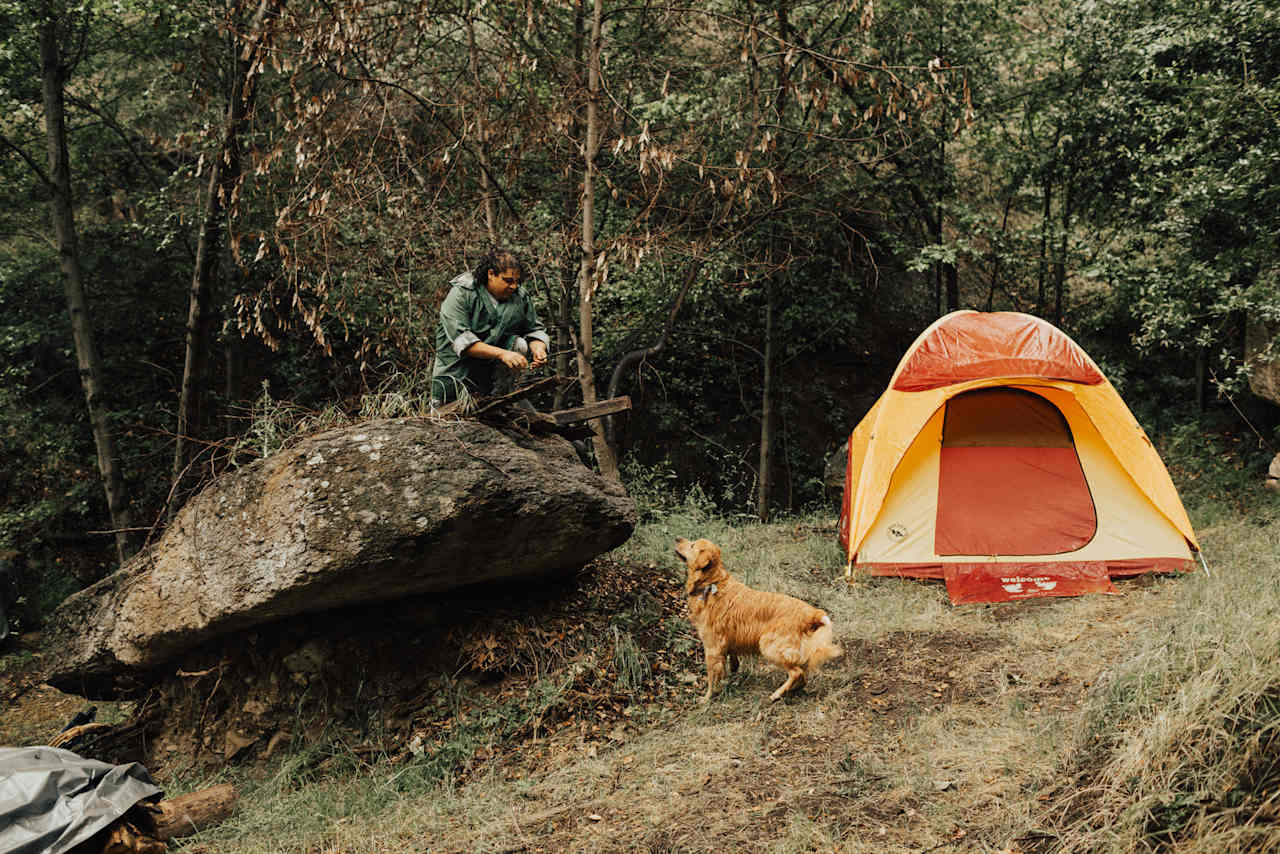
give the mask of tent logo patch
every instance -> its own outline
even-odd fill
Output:
[[[896,541],[900,541],[906,538],[908,531],[906,527],[900,523],[895,523],[889,527],[887,532],[890,538]]]

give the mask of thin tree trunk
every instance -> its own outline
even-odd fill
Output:
[[[994,296],[999,280],[1001,261],[1001,256],[998,249],[993,246],[993,257],[992,268],[985,308],[988,312],[992,311]],[[1006,234],[1009,214],[1015,192],[1011,190],[1006,198],[999,233],[1002,236]]]
[[[771,484],[772,453],[774,441],[773,400],[774,297],[775,292],[771,278],[766,284],[766,305],[763,356],[763,373],[761,397],[762,405],[757,499],[757,515],[761,522],[769,521],[769,497]]]
[[[571,329],[572,321],[572,296],[577,275],[571,252],[566,251],[559,270],[560,278],[559,282],[560,290],[556,304],[555,339],[555,371],[558,378],[563,379],[570,375],[571,357],[573,350]],[[567,397],[568,384],[561,382],[557,384],[553,399],[553,409],[564,409]]]
[[[133,553],[128,530],[132,526],[117,452],[101,397],[102,370],[89,319],[72,204],[63,92],[64,72],[57,41],[56,22],[49,19],[41,25],[39,33],[52,217],[70,317],[80,379],[84,391],[110,516],[115,535],[118,559],[122,562]]]
[[[591,363],[593,335],[592,326],[593,301],[596,285],[594,231],[594,197],[595,161],[599,146],[598,100],[600,95],[601,26],[603,0],[594,0],[591,27],[589,62],[586,137],[583,150],[584,166],[582,193],[582,241],[579,277],[579,330],[578,353],[579,382],[585,406],[597,401],[593,369]],[[608,479],[620,479],[616,457],[604,434],[603,426],[597,420],[592,422],[594,448],[601,474]]]
[[[489,166],[484,111],[486,100],[482,95],[477,45],[474,28],[474,7],[469,3],[466,10],[466,17],[470,68],[477,95],[476,133],[477,139],[476,153],[481,165],[480,180],[483,197],[482,201],[487,235],[491,246],[496,246],[498,242],[495,207],[489,179]]]
[[[222,239],[224,215],[240,176],[239,139],[255,93],[253,79],[262,44],[262,27],[268,16],[275,14],[284,0],[262,0],[248,30],[250,41],[243,47],[235,46],[236,59],[221,143],[210,167],[204,216],[201,225],[190,292],[183,377],[180,392],[171,485],[176,487],[181,480],[187,463],[189,438],[197,432],[199,400],[203,393],[204,373],[208,348],[206,330],[214,273]],[[170,516],[176,511],[176,503],[170,507]],[[175,488],[170,493],[176,496],[181,492]]]
[[[573,298],[581,264],[580,256],[575,258],[569,238],[570,226],[576,215],[577,196],[571,191],[564,194],[563,224],[566,243],[563,263],[561,269],[561,297],[557,307],[556,348],[556,373],[561,378],[567,378],[570,374],[571,353],[577,352],[572,328]],[[585,0],[577,0],[574,4],[572,50],[573,67],[575,71],[583,68],[586,17]],[[578,111],[571,111],[569,135],[571,139],[581,139],[581,124]],[[559,383],[555,392],[553,405],[555,409],[564,408],[568,390],[567,384]],[[573,87],[575,92],[581,85],[576,72]]]
[[[1046,288],[1048,272],[1048,256],[1049,234],[1051,227],[1051,216],[1053,185],[1051,177],[1046,177],[1043,184],[1042,227],[1040,250],[1040,257],[1037,288],[1036,314],[1044,317],[1046,302]]]
[[[1053,324],[1060,326],[1063,321],[1065,297],[1065,280],[1072,209],[1072,175],[1069,168],[1064,183],[1061,210],[1061,228],[1060,243],[1056,253],[1054,275],[1054,299]]]

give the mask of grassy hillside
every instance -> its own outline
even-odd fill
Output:
[[[1118,582],[1120,594],[952,608],[940,582],[866,578],[847,586],[831,516],[817,515],[764,525],[715,515],[696,493],[683,502],[645,493],[646,517],[631,541],[560,589],[521,602],[468,603],[469,613],[485,614],[457,636],[457,669],[431,678],[401,725],[388,726],[371,697],[365,727],[321,716],[301,702],[282,749],[216,766],[163,755],[154,769],[170,795],[229,779],[240,787],[242,808],[232,819],[183,842],[183,850],[364,854],[368,852],[649,851],[1252,851],[1273,849],[1280,789],[1280,556],[1280,499],[1257,486],[1256,463],[1238,440],[1188,433],[1162,447],[1201,537],[1210,572]],[[728,568],[752,586],[789,592],[829,609],[846,652],[799,695],[773,705],[766,699],[782,675],[750,663],[706,706],[698,642],[683,613],[682,568],[671,551],[675,537],[705,536],[721,544]],[[40,690],[0,721],[0,741],[33,741],[59,727],[76,703]],[[200,716],[210,709],[207,687],[192,697]],[[40,721],[36,699],[47,704],[49,721]]]
[[[675,536],[705,536],[722,543],[727,565],[753,586],[791,591],[832,611],[847,654],[813,682],[805,695],[771,706],[766,694],[782,680],[775,672],[748,665],[709,706],[698,703],[702,677],[692,632],[675,614],[652,622],[667,633],[624,639],[637,615],[618,611],[612,629],[583,640],[623,701],[615,713],[562,708],[541,729],[491,725],[487,739],[468,729],[467,759],[442,775],[431,751],[408,745],[373,758],[338,742],[312,745],[272,763],[230,767],[213,777],[168,780],[173,790],[232,778],[245,792],[236,818],[188,842],[188,849],[247,852],[532,851],[654,851],[765,850],[916,851],[933,848],[980,851],[1260,850],[1272,838],[1280,770],[1274,739],[1280,696],[1280,571],[1274,543],[1280,531],[1280,502],[1260,491],[1248,494],[1248,513],[1224,512],[1220,502],[1193,509],[1211,572],[1121,582],[1121,595],[951,608],[940,584],[879,578],[846,586],[829,518],[814,517],[763,526],[712,517],[693,502],[654,514],[612,559],[662,596],[679,581],[671,544]],[[580,655],[548,668],[537,683],[553,693],[585,660]],[[505,707],[505,716],[546,714],[550,706],[535,688],[526,706]],[[464,714],[483,723],[482,707]]]

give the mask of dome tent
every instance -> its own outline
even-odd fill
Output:
[[[887,389],[850,436],[839,532],[851,573],[945,579],[952,604],[1114,591],[1110,578],[1152,571],[1192,571],[1198,543],[1170,476],[1149,439],[1093,360],[1063,332],[1039,318],[1015,312],[982,313],[965,310],[945,315],[923,332],[903,356]]]

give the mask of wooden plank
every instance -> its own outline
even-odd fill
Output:
[[[628,410],[632,407],[629,396],[624,395],[581,407],[555,411],[550,413],[558,425],[564,426]]]

